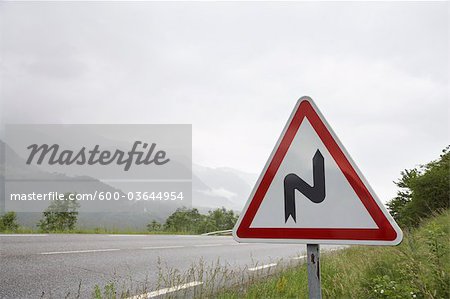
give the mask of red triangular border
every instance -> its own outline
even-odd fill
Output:
[[[235,233],[236,236],[241,239],[285,239],[328,240],[381,241],[394,241],[397,237],[397,233],[361,179],[336,141],[311,104],[308,100],[303,100],[298,107],[279,144],[255,192],[252,192],[253,196]],[[330,153],[378,227],[377,229],[327,228],[249,228],[268,189],[296,134],[305,116],[307,118],[318,135]]]

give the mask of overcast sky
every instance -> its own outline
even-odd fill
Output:
[[[226,166],[252,173],[260,173],[297,99],[304,94],[312,97],[383,202],[394,196],[396,189],[392,181],[397,179],[401,170],[435,159],[449,141],[449,56],[449,2],[431,3],[143,3],[2,3],[0,4],[2,77],[0,116],[3,123],[193,123],[193,162],[212,167]]]

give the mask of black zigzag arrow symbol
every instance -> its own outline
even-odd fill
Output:
[[[284,182],[284,193],[285,215],[285,223],[291,215],[295,223],[296,221],[295,196],[295,190],[297,190],[307,197],[310,200],[315,203],[321,203],[325,198],[325,179],[324,158],[318,149],[313,158],[313,186],[311,186],[298,176],[293,173],[286,175]]]

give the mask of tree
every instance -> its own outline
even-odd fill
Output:
[[[223,207],[208,212],[208,218],[212,221],[215,227],[215,230],[228,230],[233,228],[238,218],[238,216],[231,210],[227,210]]]
[[[212,219],[207,216],[206,215],[201,223],[200,222],[197,229],[195,233],[201,234],[209,232],[217,231],[217,228],[215,224]]]
[[[205,216],[199,213],[198,209],[194,208],[190,209],[184,208],[179,208],[172,214],[168,217],[164,226],[165,230],[173,232],[197,232],[200,224],[203,220]]]
[[[167,218],[163,228],[165,231],[176,232],[198,233],[198,234],[215,231],[232,229],[236,222],[238,217],[232,210],[227,210],[223,207],[212,211],[209,211],[207,215],[200,214],[198,210],[194,208],[190,209],[186,208],[179,208]],[[152,222],[147,225],[148,230],[153,231],[157,228],[157,222],[153,220]]]
[[[69,198],[70,193],[64,194],[64,199],[55,201],[51,203],[47,209],[43,213],[43,217],[40,221],[38,225],[41,230],[46,232],[57,231],[65,231],[74,229],[77,221],[79,204],[77,201],[71,200]]]
[[[162,226],[161,223],[160,223],[155,220],[152,221],[152,222],[147,225],[147,230],[151,232],[157,231],[161,231],[162,230]]]
[[[19,227],[18,223],[17,222],[17,216],[15,212],[11,211],[6,213],[2,216],[0,216],[0,231],[4,230],[9,231],[16,231]]]
[[[396,197],[390,201],[387,205],[394,219],[403,227],[414,227],[418,225],[421,219],[425,219],[442,210],[449,209],[450,203],[450,187],[449,183],[450,165],[450,155],[449,151],[450,147],[446,147],[439,159],[417,168],[401,172],[402,177],[395,183],[400,189],[397,193]]]

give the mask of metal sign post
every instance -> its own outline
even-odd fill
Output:
[[[322,297],[321,291],[320,272],[320,248],[318,244],[307,244],[307,259],[308,279],[309,299],[321,299]]]

